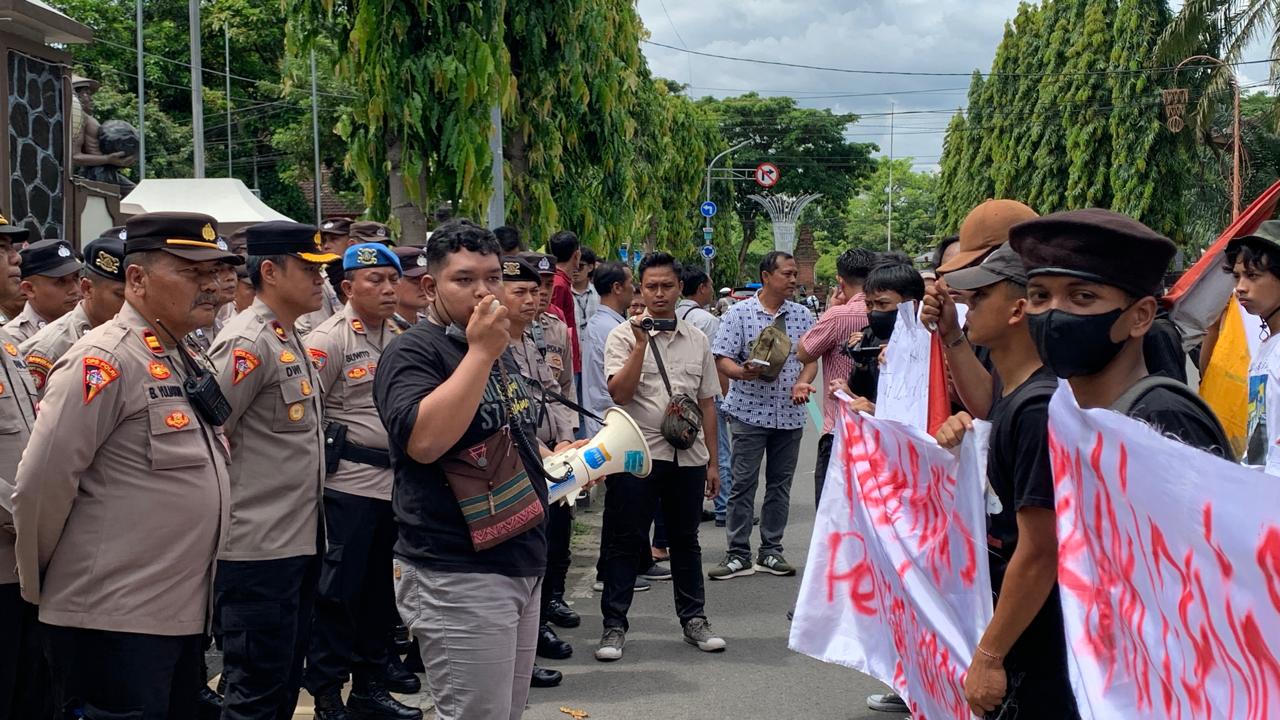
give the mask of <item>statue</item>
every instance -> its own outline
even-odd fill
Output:
[[[73,162],[77,169],[77,174],[87,179],[119,186],[125,195],[136,185],[121,173],[119,169],[131,166],[134,162],[139,144],[137,129],[125,121],[113,120],[100,124],[93,116],[93,97],[101,85],[96,80],[73,75],[72,82],[73,93],[72,106],[72,134]]]

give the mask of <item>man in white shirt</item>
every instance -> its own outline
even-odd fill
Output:
[[[584,408],[600,416],[614,404],[607,387],[607,380],[604,375],[604,344],[610,332],[625,321],[625,315],[634,295],[631,269],[619,262],[607,262],[596,266],[592,288],[599,293],[599,309],[588,322],[581,339],[583,355],[582,392]],[[592,418],[585,418],[584,437],[591,438],[600,428],[600,423]]]
[[[1226,267],[1235,277],[1235,294],[1242,308],[1262,321],[1266,335],[1259,350],[1252,359],[1249,370],[1247,442],[1242,460],[1245,464],[1262,467],[1270,474],[1280,474],[1280,355],[1276,332],[1280,327],[1280,221],[1271,220],[1263,223],[1252,235],[1232,240],[1227,246]],[[1201,357],[1209,357],[1213,343],[1207,341]]]
[[[701,330],[713,343],[721,320],[706,309],[714,300],[711,280],[705,272],[696,268],[687,267],[682,270],[681,278],[683,298],[676,305],[676,316]],[[730,464],[731,453],[728,421],[721,408],[724,394],[728,392],[728,379],[720,374],[721,394],[714,400],[717,411],[718,453],[717,462],[721,483],[719,492],[713,501],[716,526],[724,527],[728,500],[732,480]]]

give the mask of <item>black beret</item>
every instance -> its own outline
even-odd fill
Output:
[[[88,242],[83,248],[85,267],[95,274],[107,279],[123,282],[125,278],[125,242],[121,237],[121,228],[113,228],[114,232],[108,231],[99,237]]]
[[[324,252],[321,248],[321,235],[314,226],[287,221],[272,221],[252,225],[247,228],[247,247],[249,255],[260,256],[294,255],[308,262],[319,264],[326,264],[342,257],[338,255]]]
[[[527,281],[537,283],[542,282],[538,271],[525,257],[510,255],[502,257],[503,282]]]
[[[198,213],[176,212],[155,212],[136,215],[127,219],[125,227],[125,253],[161,250],[190,261],[199,262],[215,260],[242,265],[243,259],[228,250],[226,242],[219,237],[217,230],[217,222],[213,217]]]
[[[79,271],[83,266],[77,257],[70,243],[60,239],[47,239],[30,244],[20,251],[21,262],[20,273],[22,278],[38,275],[56,278],[62,277]]]
[[[1063,275],[1114,286],[1139,297],[1159,294],[1166,270],[1177,249],[1172,241],[1126,215],[1099,208],[1088,208],[1055,213],[1015,225],[1010,231],[1010,244],[1021,257],[1029,278],[1044,275]]]

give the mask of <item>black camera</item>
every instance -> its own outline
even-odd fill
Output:
[[[642,330],[649,331],[675,331],[677,322],[674,318],[668,319],[645,317],[638,323]]]
[[[859,363],[864,364],[877,358],[886,345],[874,345],[863,347],[856,344],[845,343],[841,348],[841,353]]]

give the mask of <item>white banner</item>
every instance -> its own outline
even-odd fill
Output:
[[[984,488],[987,424],[980,422],[962,446],[960,461],[921,431],[896,422],[852,414],[842,402],[834,446],[792,626],[790,649],[867,673],[895,687],[918,718],[969,718],[962,682],[977,643],[991,616],[991,594],[986,552]]]
[[[1117,718],[1259,720],[1280,717],[1280,479],[1224,461],[1159,434],[1146,425],[1106,410],[1080,410],[1065,381],[1051,401],[1049,416],[1059,544],[1059,577],[1072,682],[1082,718]]]

